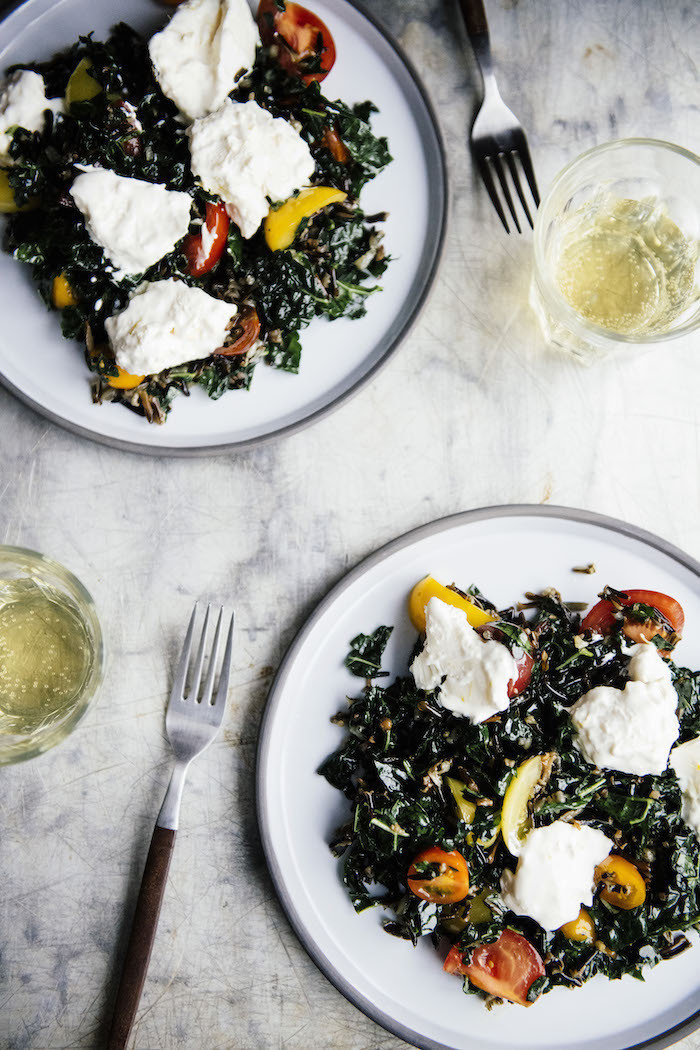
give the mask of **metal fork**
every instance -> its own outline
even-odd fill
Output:
[[[497,179],[518,233],[522,232],[504,168],[504,160],[531,228],[534,224],[523,191],[515,160],[519,160],[534,200],[535,206],[539,206],[540,200],[526,137],[521,124],[504,102],[498,89],[493,71],[488,27],[483,0],[459,0],[459,7],[483,78],[484,98],[471,130],[470,142],[473,156],[494,207],[507,233],[511,231],[494,181],[492,170]]]
[[[210,616],[210,606],[206,613],[189,685],[186,689],[197,609],[195,602],[172,688],[166,715],[166,729],[175,757],[175,767],[154,830],[143,876],[120,982],[108,1043],[108,1050],[125,1050],[142,993],[156,931],[178,824],[180,804],[187,771],[191,761],[213,741],[221,724],[226,704],[232,656],[234,616],[231,617],[216,695],[214,691],[217,660],[224,610],[220,609],[209,659],[206,679],[200,696],[199,692],[206,651],[207,632]]]

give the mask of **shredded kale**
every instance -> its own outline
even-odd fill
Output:
[[[589,765],[577,748],[568,708],[589,689],[602,684],[624,688],[628,656],[626,641],[618,631],[605,638],[581,630],[581,619],[554,594],[529,596],[534,613],[527,627],[512,609],[499,614],[500,637],[518,651],[527,643],[536,660],[530,684],[502,713],[477,726],[443,708],[432,693],[418,689],[411,675],[397,677],[384,687],[376,683],[389,627],[355,638],[345,663],[353,673],[368,679],[364,688],[334,720],[347,728],[343,742],[318,771],[350,801],[349,821],[339,829],[330,847],[344,862],[344,880],[353,906],[359,911],[378,904],[388,910],[384,926],[389,933],[414,942],[428,933],[443,953],[454,944],[466,958],[477,945],[497,940],[507,926],[526,937],[544,959],[545,973],[529,990],[531,1000],[558,985],[577,987],[594,976],[642,978],[644,970],[690,946],[684,932],[700,927],[700,845],[693,830],[681,818],[681,795],[672,769],[660,775],[634,776]],[[498,830],[504,795],[520,762],[537,753],[552,758],[548,778],[528,804],[532,825],[537,828],[562,817],[602,830],[614,843],[614,851],[633,862],[646,883],[646,898],[640,906],[624,911],[596,895],[588,911],[596,929],[593,943],[570,940],[560,931],[544,931],[534,920],[508,911],[499,895],[501,874],[516,865]],[[406,872],[418,852],[433,846],[462,852],[470,871],[469,898],[458,904],[428,904],[409,891]],[[669,663],[679,703],[680,743],[700,734],[700,674]],[[460,819],[447,776],[462,784],[462,797],[476,806],[471,824]],[[465,979],[464,990],[483,997],[487,994]]]
[[[350,652],[346,658],[345,664],[353,675],[369,679],[387,674],[381,671],[381,662],[386,645],[393,629],[392,627],[380,626],[370,636],[361,634],[352,640]]]
[[[375,136],[370,125],[372,102],[352,107],[325,98],[318,83],[289,76],[276,61],[274,48],[260,47],[254,68],[237,83],[230,96],[237,101],[255,100],[274,115],[292,121],[310,146],[316,167],[311,183],[336,187],[348,195],[344,201],[330,205],[301,225],[290,248],[271,252],[261,231],[246,241],[231,222],[226,250],[213,271],[197,279],[188,275],[185,256],[179,247],[143,274],[119,279],[106,264],[101,248],[92,241],[69,192],[78,164],[103,166],[115,172],[190,193],[193,199],[193,232],[211,197],[195,182],[190,169],[186,129],[173,104],[162,93],[153,73],[146,40],[124,23],[117,24],[106,42],[95,41],[90,34],[47,62],[23,64],[12,69],[34,69],[44,77],[48,98],[64,96],[70,76],[81,61],[89,62],[89,74],[102,88],[91,100],[74,102],[63,115],[48,114],[42,132],[15,131],[10,149],[14,162],[8,177],[16,203],[27,208],[8,217],[2,248],[30,266],[42,300],[52,309],[53,278],[64,275],[77,302],[59,311],[63,336],[84,342],[87,365],[95,375],[93,400],[118,402],[156,423],[165,421],[175,395],[198,385],[214,400],[230,389],[248,389],[258,362],[291,372],[298,372],[302,346],[299,333],[314,318],[361,317],[388,263],[378,225],[386,215],[366,216],[359,203],[360,189],[392,160],[385,139]],[[106,319],[127,306],[130,293],[142,282],[177,277],[258,316],[261,325],[258,338],[239,353],[219,354],[147,377],[133,390],[116,390],[108,382],[118,371],[103,328]],[[331,145],[341,142],[341,160],[334,156]]]

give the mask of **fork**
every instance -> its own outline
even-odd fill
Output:
[[[504,168],[504,160],[530,227],[534,224],[523,191],[516,163],[518,158],[537,208],[540,202],[534,171],[524,130],[516,117],[504,102],[498,89],[493,71],[488,27],[483,0],[459,0],[459,7],[483,78],[484,96],[471,130],[470,142],[473,156],[493,205],[507,233],[511,232],[492,174],[493,169],[518,233],[522,232]]]
[[[206,678],[200,697],[199,692],[206,651],[207,632],[211,607],[207,608],[188,691],[186,689],[197,609],[195,602],[172,688],[166,715],[166,729],[175,757],[175,764],[166,794],[154,829],[137,902],[116,1001],[107,1050],[122,1050],[126,1047],[142,993],[156,931],[179,819],[179,811],[185,779],[191,761],[213,741],[221,724],[226,704],[232,656],[234,616],[231,617],[216,694],[213,700],[216,667],[224,610],[220,609],[209,659]]]

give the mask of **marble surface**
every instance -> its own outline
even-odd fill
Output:
[[[167,782],[171,760],[162,722],[171,661],[193,598],[203,595],[235,605],[239,624],[230,708],[220,739],[191,771],[159,933],[132,1043],[133,1049],[399,1050],[404,1045],[350,1006],[307,959],[276,902],[261,853],[254,817],[254,767],[257,730],[272,674],[298,628],[328,588],[364,555],[409,528],[461,509],[508,502],[557,503],[608,513],[653,530],[700,558],[700,361],[695,343],[586,369],[546,350],[526,304],[531,240],[505,236],[472,170],[464,143],[480,83],[457,27],[453,0],[375,0],[371,8],[399,38],[425,79],[446,138],[453,202],[443,266],[429,304],[403,348],[363,393],[309,430],[243,454],[188,461],[131,456],[81,440],[48,423],[0,389],[0,540],[41,550],[68,565],[94,593],[107,634],[110,659],[100,700],[67,744],[31,764],[0,770],[0,1045],[8,1050],[96,1050],[102,1045],[114,984],[152,827]],[[700,20],[694,2],[624,0],[490,0],[488,10],[501,91],[527,127],[541,188],[576,153],[608,138],[650,134],[700,150],[699,89]],[[678,1045],[700,1048],[698,1034]]]

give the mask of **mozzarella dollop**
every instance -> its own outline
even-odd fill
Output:
[[[676,712],[678,697],[672,683],[670,670],[652,643],[640,643],[632,648],[628,668],[629,680],[623,690],[606,686],[596,687],[582,696],[570,709],[570,717],[577,730],[576,744],[585,759],[593,765],[635,775],[659,774],[666,770],[670,749],[680,733]]]
[[[253,67],[260,36],[247,0],[189,0],[178,8],[166,27],[150,39],[149,50],[156,77],[163,93],[174,102],[182,113],[190,120],[201,117],[218,108],[233,88],[238,73]]]
[[[501,879],[501,895],[506,906],[516,914],[531,916],[544,930],[554,930],[577,917],[582,905],[589,906],[593,900],[595,868],[610,854],[613,844],[603,832],[589,827],[575,825],[559,820],[545,827],[533,829],[527,836],[522,846],[516,872],[505,871]]]
[[[670,754],[669,762],[675,773],[682,795],[682,818],[694,831],[700,842],[700,736],[673,748]]]
[[[188,232],[192,199],[187,193],[169,190],[164,186],[129,177],[120,176],[107,169],[85,166],[80,166],[81,174],[75,178],[70,193],[84,217],[87,230],[92,240],[102,248],[105,255],[116,268],[118,277],[142,273],[170,252]]]
[[[208,357],[224,342],[231,319],[237,312],[235,305],[211,296],[199,288],[191,287],[174,278],[156,282],[145,282],[135,291],[126,309],[106,320],[105,328],[118,365],[131,375],[148,375],[157,374],[167,368]]]
[[[426,637],[423,650],[414,660],[410,668],[418,687],[425,690],[438,688],[437,701],[445,708],[478,724],[509,706],[508,684],[517,678],[516,661],[506,646],[495,640],[484,640],[469,623],[465,612],[434,597],[426,604]]]
[[[31,132],[42,130],[45,111],[59,112],[64,108],[62,99],[47,100],[45,93],[45,84],[41,75],[29,70],[20,70],[11,75],[0,90],[0,163],[6,166],[15,163],[8,153],[16,127],[21,127]]]
[[[193,122],[189,130],[192,172],[200,181],[204,189],[222,199],[244,238],[251,238],[269,211],[268,197],[273,201],[283,201],[308,182],[316,167],[308,146],[291,124],[282,118],[275,118],[255,102],[236,103],[227,98],[216,112]]]

